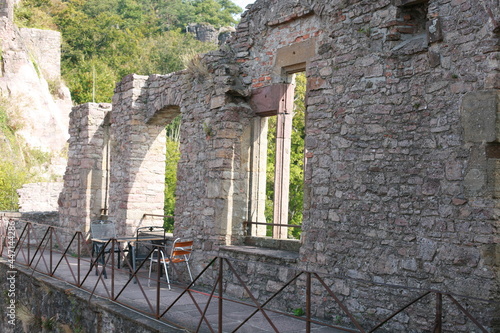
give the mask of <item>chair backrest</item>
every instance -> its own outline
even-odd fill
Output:
[[[138,241],[142,238],[147,238],[153,236],[157,236],[163,238],[161,242],[165,243],[164,242],[166,237],[166,233],[164,228],[161,226],[145,226],[143,227],[138,227],[136,230],[136,240]]]
[[[178,261],[176,262],[185,261],[189,261],[192,252],[193,246],[193,240],[184,240],[180,238],[177,238],[174,242],[172,246],[172,249],[170,257],[171,261]]]
[[[115,224],[113,221],[107,220],[96,220],[98,221],[93,221],[90,226],[91,228],[91,232],[92,238],[103,239],[108,239],[115,238],[117,237]]]

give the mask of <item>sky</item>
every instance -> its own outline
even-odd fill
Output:
[[[232,1],[244,10],[247,5],[250,4],[254,3],[257,0],[232,0]]]

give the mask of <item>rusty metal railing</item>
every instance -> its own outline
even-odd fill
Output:
[[[247,229],[249,226],[254,225],[274,226],[278,226],[296,228],[301,229],[303,225],[286,224],[272,223],[262,222],[244,221],[243,223],[244,229]]]
[[[162,297],[161,265],[160,260],[156,260],[156,277],[150,280],[155,281],[155,288],[146,290],[141,283],[147,280],[142,270],[148,259],[144,260],[136,267],[126,256],[124,268],[116,269],[114,247],[118,245],[116,239],[111,239],[102,247],[96,258],[102,256],[108,244],[111,253],[102,263],[87,256],[91,253],[86,234],[75,232],[64,247],[58,234],[66,229],[26,222],[22,228],[17,228],[15,251],[16,263],[24,265],[32,270],[67,282],[90,293],[89,302],[100,292],[101,296],[163,321],[179,325],[166,317],[186,294],[199,314],[197,327],[191,329],[196,332],[203,328],[213,332],[227,331],[227,324],[224,320],[224,313],[228,303],[243,305],[249,308],[248,315],[234,327],[229,327],[230,331],[235,332],[242,328],[259,313],[275,333],[280,331],[273,316],[280,315],[303,323],[305,332],[310,333],[314,324],[346,332],[371,333],[386,325],[398,315],[413,305],[434,296],[435,306],[432,333],[443,333],[444,299],[449,300],[451,305],[473,323],[476,328],[483,332],[488,332],[486,328],[456,299],[456,295],[436,290],[425,290],[400,286],[395,287],[420,291],[421,294],[376,324],[370,329],[366,329],[325,281],[325,277],[315,272],[299,271],[273,294],[262,300],[253,293],[251,288],[234,267],[234,263],[243,261],[226,257],[214,256],[198,275],[187,285],[177,285],[182,291],[175,299],[167,302]],[[312,290],[320,286],[333,303],[337,305],[350,323],[350,328],[313,317],[314,296]],[[301,280],[304,288],[304,314],[299,316],[270,307],[271,303],[289,287]],[[229,276],[241,286],[249,301],[234,299],[225,293],[224,282]],[[140,291],[139,297],[143,299],[147,306],[140,308],[125,301],[126,295],[131,289]],[[212,302],[217,302],[217,322],[210,321],[207,313]],[[200,284],[202,279],[206,285],[211,287],[209,293],[193,286]],[[5,256],[3,244],[6,238],[2,238],[1,256]],[[106,268],[112,271],[108,280],[106,277]],[[474,299],[489,304],[498,302]],[[175,272],[180,273],[178,267],[171,265]],[[213,285],[207,285],[205,281],[213,281]],[[153,254],[153,247],[146,258]],[[94,270],[96,277],[91,277]],[[200,302],[199,295],[204,297]],[[201,303],[206,299],[206,305]]]

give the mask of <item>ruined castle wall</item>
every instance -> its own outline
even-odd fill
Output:
[[[106,213],[100,209],[106,208],[108,139],[109,135],[109,118],[110,104],[102,104],[88,103],[74,107],[70,115],[70,134],[68,156],[68,163],[64,177],[64,188],[59,197],[60,224],[64,227],[68,227],[71,232],[80,231],[88,231],[90,222],[101,218],[101,214]]]
[[[306,73],[308,80],[306,140],[307,159],[305,208],[300,263],[304,268],[378,282],[451,291],[461,295],[499,300],[498,243],[496,185],[496,126],[492,136],[485,135],[484,124],[470,119],[490,119],[492,125],[498,120],[498,91],[500,84],[498,73],[498,35],[497,18],[489,12],[485,4],[460,1],[356,1],[309,5],[303,0],[302,5],[283,2],[257,2],[243,18],[230,45],[242,69],[241,78],[245,85],[255,89],[283,82],[283,72],[301,62],[301,57],[294,53],[304,49],[293,44],[314,47],[314,55],[307,60]],[[381,315],[390,311],[391,303],[382,305],[376,287],[370,293],[354,287],[346,292],[347,305],[363,314]],[[490,320],[497,308],[487,306],[478,314]],[[451,324],[452,329],[468,331],[468,327]],[[480,133],[480,139],[472,137],[468,132]]]
[[[414,293],[404,289],[386,289],[390,285],[437,290],[499,302],[498,170],[499,63],[497,10],[488,10],[486,1],[476,2],[457,0],[343,0],[329,2],[258,0],[243,17],[232,39],[218,51],[194,59],[185,71],[164,76],[128,76],[117,86],[111,119],[111,172],[109,192],[109,215],[130,235],[146,213],[161,213],[163,208],[164,126],[178,113],[182,114],[181,141],[174,236],[195,237],[194,272],[199,272],[210,256],[220,249],[225,255],[236,251],[241,272],[263,272],[264,280],[255,279],[256,294],[263,295],[279,288],[290,274],[285,267],[275,277],[252,264],[244,265],[246,254],[226,245],[244,245],[248,235],[244,222],[250,215],[254,154],[259,107],[253,102],[258,91],[288,82],[290,73],[305,70],[308,81],[306,123],[306,159],[303,231],[297,260],[293,255],[286,265],[336,276],[328,282],[367,328],[410,300]],[[418,331],[433,324],[427,309],[435,307],[434,301],[428,300],[393,322],[390,331]],[[470,310],[494,331],[498,306],[469,300]],[[318,293],[313,301],[317,317],[336,318],[334,306]],[[472,331],[461,314],[447,317],[444,330],[454,332]],[[287,296],[296,299],[304,293],[303,280]],[[258,260],[267,261],[268,249],[258,252]],[[493,0],[489,5],[498,10]]]
[[[306,16],[307,11],[282,2],[276,3],[264,14],[264,8],[259,1],[243,19],[237,31],[235,42],[246,82],[256,88],[278,82],[280,73],[270,71],[279,61],[281,43],[299,43],[317,34],[315,57],[310,58],[306,71],[308,82],[306,133],[307,166],[305,179],[306,193],[301,253],[302,267],[366,280],[451,291],[463,295],[499,299],[497,207],[494,164],[495,154],[487,154],[489,141],[494,147],[497,136],[475,140],[463,134],[467,131],[484,133],[480,124],[473,125],[462,117],[470,112],[473,118],[480,118],[486,99],[489,118],[494,124],[498,118],[498,32],[493,19],[482,4],[459,1],[402,1],[344,1],[313,5],[314,17]],[[362,299],[354,295],[362,289],[348,291],[347,304],[363,313],[379,314],[390,309],[380,304],[381,295],[374,291],[363,293]],[[411,15],[423,14],[417,22],[409,22]],[[496,309],[492,307],[483,313],[490,318]],[[413,7],[395,6],[402,3],[412,3]],[[456,330],[468,330],[457,326]]]
[[[116,88],[116,93],[113,98],[113,111],[111,115],[111,164],[109,202],[109,217],[117,223],[119,234],[134,235],[136,227],[140,225],[144,214],[162,215],[164,202],[165,162],[165,128],[166,122],[161,124],[148,124],[146,120],[148,76],[129,75]],[[162,225],[162,218],[156,218],[156,222],[148,221],[152,223]]]
[[[32,212],[36,211],[40,212],[49,211],[58,211],[58,199],[60,194],[63,189],[63,182],[41,182],[39,183],[32,183],[23,185],[17,192],[19,196],[19,200],[20,212]]]
[[[37,65],[42,71],[45,78],[49,80],[60,80],[61,75],[60,71],[61,47],[61,33],[57,31],[45,30],[29,28],[21,28],[19,31],[23,41]]]
[[[5,17],[10,20],[13,20],[13,7],[12,3],[15,1],[9,0],[2,0],[0,3],[0,15],[1,17]]]

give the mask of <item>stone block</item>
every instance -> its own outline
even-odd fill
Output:
[[[411,6],[423,3],[429,0],[392,0],[393,5],[399,7]]]
[[[464,140],[470,142],[498,142],[499,138],[500,120],[499,122],[500,104],[500,95],[498,91],[492,90],[488,90],[486,91],[479,91],[467,93],[463,98],[461,108],[461,121],[464,132]]]
[[[427,22],[426,24],[428,41],[431,43],[438,42],[443,40],[443,35],[441,25],[441,21],[439,17]]]
[[[316,38],[312,38],[304,41],[292,44],[281,48],[277,50],[277,53],[275,67],[281,68],[285,68],[298,65],[303,67],[302,69],[305,69],[305,63],[311,58],[315,56],[316,52]],[[301,70],[298,67],[296,71]]]

